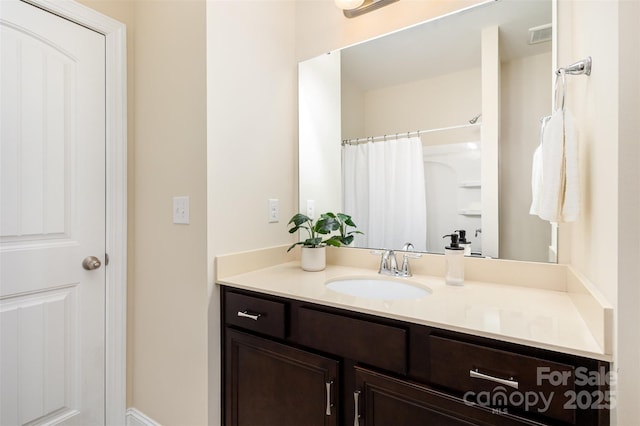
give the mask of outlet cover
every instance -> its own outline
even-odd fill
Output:
[[[178,197],[173,197],[173,224],[189,224],[189,196],[180,196]]]
[[[313,200],[307,200],[307,210],[306,214],[309,218],[314,219],[315,219],[315,201]]]

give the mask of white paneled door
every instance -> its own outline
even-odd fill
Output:
[[[18,0],[0,0],[0,272],[0,425],[14,425],[50,423],[96,425],[105,423],[105,87],[105,38],[101,34]]]

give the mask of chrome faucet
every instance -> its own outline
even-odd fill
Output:
[[[409,262],[409,254],[408,252],[413,250],[414,246],[409,242],[407,242],[403,247],[403,251],[404,251],[402,264],[400,274],[401,276],[408,277],[412,276],[412,275]]]
[[[381,261],[379,270],[379,274],[386,275],[396,276],[398,274],[397,265],[397,261],[395,256],[395,252],[392,250],[384,250],[382,253]]]
[[[409,260],[411,258],[417,258],[422,256],[418,253],[410,253],[415,247],[410,243],[406,243],[403,247],[403,258],[401,268],[398,270],[396,257],[394,250],[383,250],[382,252],[379,274],[400,277],[411,277],[412,275]]]

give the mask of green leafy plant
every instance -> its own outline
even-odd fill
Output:
[[[348,229],[349,227],[356,228],[357,226],[353,221],[351,216],[343,213],[336,213],[335,218],[339,224],[338,230],[339,234],[330,238],[337,242],[337,244],[329,244],[332,245],[340,246],[341,244],[348,245],[352,243],[356,234],[363,234],[362,232],[354,229],[350,231]],[[327,215],[333,215],[333,213],[327,213]]]
[[[354,234],[362,232],[356,230],[348,231],[349,226],[355,228],[356,226],[350,216],[342,213],[336,214],[329,212],[321,214],[319,218],[315,221],[304,214],[298,213],[293,216],[288,223],[291,227],[288,233],[294,233],[302,229],[306,231],[308,238],[293,244],[286,250],[289,251],[297,245],[302,245],[305,247],[321,247],[327,245],[339,247],[343,244],[348,245],[354,240]],[[339,233],[336,235],[330,235],[335,231]]]

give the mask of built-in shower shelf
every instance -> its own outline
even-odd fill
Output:
[[[458,211],[458,214],[466,216],[480,216],[482,215],[481,210],[471,209],[464,209]]]
[[[460,188],[480,188],[481,186],[481,182],[479,181],[462,181],[459,185]]]

